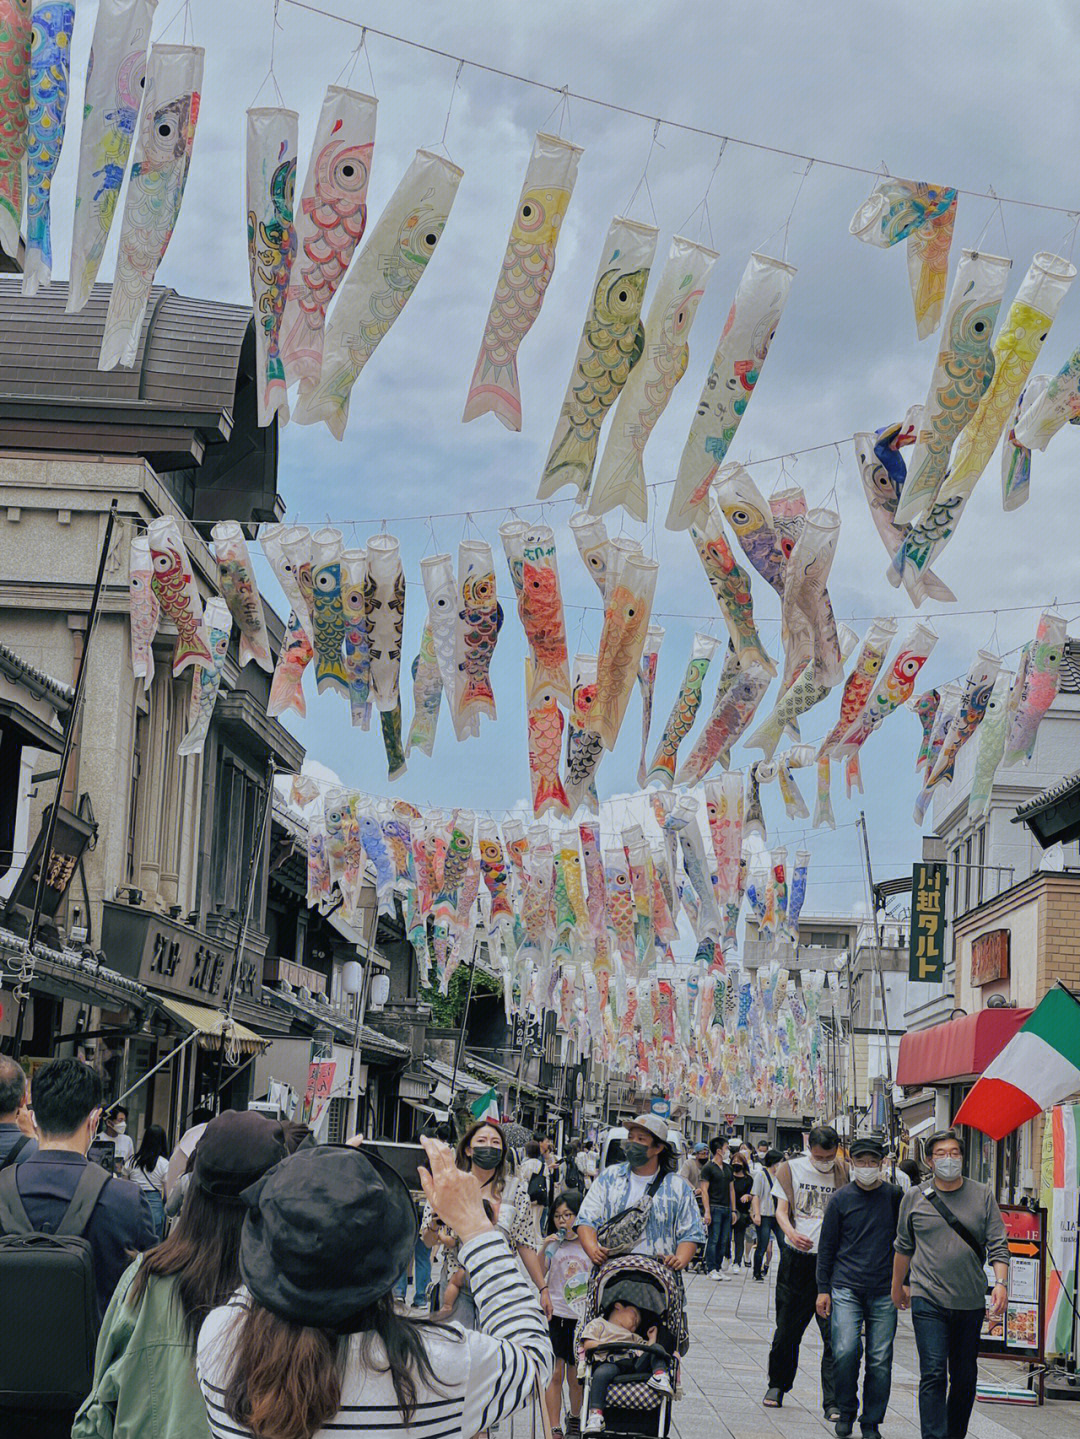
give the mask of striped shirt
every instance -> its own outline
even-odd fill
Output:
[[[357,1341],[350,1345],[342,1388],[342,1405],[336,1417],[314,1439],[377,1439],[388,1434],[403,1439],[467,1439],[526,1405],[538,1382],[545,1387],[552,1373],[553,1355],[546,1322],[533,1286],[523,1277],[501,1233],[487,1231],[462,1245],[459,1254],[468,1272],[482,1331],[467,1332],[458,1325],[425,1329],[426,1348],[439,1383],[417,1382],[417,1408],[410,1425],[403,1423],[389,1374],[382,1371],[379,1355],[371,1367],[360,1367]],[[224,1409],[224,1391],[230,1369],[233,1323],[250,1299],[243,1289],[227,1304],[209,1313],[198,1339],[197,1371],[214,1439],[250,1439],[251,1431],[235,1422]]]

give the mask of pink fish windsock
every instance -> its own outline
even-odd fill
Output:
[[[149,690],[154,676],[153,641],[160,619],[160,605],[153,586],[154,569],[148,537],[145,533],[137,533],[131,539],[129,566],[130,584],[130,621],[132,665],[134,676],[144,679],[144,689]]]
[[[1018,703],[1007,734],[1002,765],[1007,768],[1022,762],[1027,763],[1032,758],[1038,727],[1058,693],[1066,633],[1066,620],[1048,610],[1040,616],[1033,648],[1028,655],[1022,678]]]
[[[853,667],[844,685],[838,720],[820,747],[818,753],[819,758],[827,757],[843,735],[847,733],[864,708],[877,679],[897,628],[896,620],[887,617],[875,619],[867,632]]]
[[[917,622],[899,644],[898,653],[881,675],[862,712],[833,750],[834,757],[844,759],[854,756],[869,736],[892,712],[912,696],[918,675],[937,642],[937,634]]]
[[[749,726],[763,697],[769,688],[770,677],[760,665],[750,664],[744,669],[736,663],[732,667],[729,683],[725,689],[723,676],[711,714],[690,753],[680,766],[676,776],[676,784],[695,784],[703,780],[717,762],[725,763],[731,748]]]
[[[624,717],[630,694],[635,683],[646,638],[659,566],[657,562],[640,555],[632,555],[627,560],[620,579],[605,607],[605,616],[598,654],[597,695],[589,727],[600,736],[606,748],[613,749]]]
[[[267,711],[268,716],[275,717],[291,707],[302,716],[306,716],[306,705],[302,688],[302,673],[314,658],[314,647],[295,611],[290,611],[285,635],[273,674]]]
[[[789,687],[799,672],[813,659],[818,682],[830,688],[842,679],[842,663],[836,622],[826,587],[839,537],[840,517],[836,511],[820,508],[808,511],[802,531],[786,563],[782,611],[785,650],[784,687]]]
[[[273,667],[262,602],[258,590],[246,542],[240,524],[234,521],[216,523],[211,532],[222,593],[240,632],[239,662],[242,667],[252,660],[272,674]]]
[[[648,774],[647,754],[659,653],[665,634],[663,627],[650,624],[647,634],[638,675],[638,684],[642,699],[642,726],[641,749],[637,777],[640,788],[645,788]]]
[[[302,189],[294,213],[296,252],[289,280],[285,310],[281,328],[281,355],[288,381],[318,382],[321,375],[327,310],[346,273],[366,227],[368,187],[375,136],[377,101],[372,97],[331,84],[324,97]]]
[[[520,344],[539,315],[555,263],[557,241],[575,183],[582,149],[558,137],[537,133],[480,347],[462,418],[465,423],[489,411],[513,432],[521,429],[522,415],[517,356]]]
[[[147,534],[154,570],[152,586],[163,613],[176,627],[178,635],[172,663],[174,678],[192,664],[210,667],[213,661],[203,629],[203,608],[178,522],[175,518],[165,516],[150,522]]]
[[[729,903],[737,896],[744,814],[744,778],[741,772],[733,771],[705,781],[706,808],[708,824],[717,866],[717,899],[722,906]]]
[[[529,672],[530,662],[526,660],[526,688],[533,691],[528,703],[528,749],[534,814],[539,818],[549,811],[569,817],[571,810],[559,772],[563,733],[565,721],[552,688],[534,690]]]
[[[928,764],[927,786],[932,787],[942,782],[949,782],[953,778],[956,758],[960,749],[972,736],[982,722],[1000,667],[999,657],[980,650],[969,669],[960,698],[957,716],[944,743],[932,767]]]
[[[226,602],[215,595],[207,601],[205,613],[205,627],[213,660],[211,667],[194,669],[189,706],[188,728],[177,751],[182,756],[202,753],[220,687],[231,634],[232,618]]]

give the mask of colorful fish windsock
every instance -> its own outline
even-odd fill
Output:
[[[989,809],[993,781],[1002,759],[1010,721],[1009,696],[1013,680],[1012,672],[1000,671],[995,682],[979,732],[978,747],[972,784],[968,804],[968,817],[973,820],[985,817]]]
[[[1016,439],[1016,432],[1027,409],[1038,404],[1049,383],[1049,377],[1042,375],[1030,375],[1017,399],[1010,418],[1006,424],[1002,445],[1002,508],[1008,512],[1020,507],[1027,502],[1030,492],[1031,450]]]
[[[262,527],[259,536],[260,546],[297,618],[310,639],[313,635],[310,605],[310,591],[306,592],[301,586],[296,563],[292,557],[292,551],[286,552],[286,545],[291,545],[304,532],[301,527],[276,524]],[[309,575],[310,571],[310,542],[307,556]]]
[[[637,777],[640,788],[645,788],[647,781],[647,748],[650,730],[659,653],[665,634],[663,627],[650,624],[647,634],[638,675],[638,684],[642,699],[642,726],[641,749]]]
[[[298,141],[298,112],[282,108],[265,107],[248,109],[245,172],[248,261],[255,320],[256,384],[258,425],[267,427],[279,414],[283,423],[287,423],[289,412],[286,374],[280,351],[280,333],[297,242],[294,220],[294,202]]]
[[[154,44],[148,57],[142,109],[120,232],[117,261],[97,369],[109,371],[119,363],[129,367],[135,364],[144,314],[155,274],[175,230],[189,170],[200,102],[205,51],[198,47]]]
[[[689,334],[717,256],[715,252],[675,235],[666,262],[653,293],[644,327],[644,349],[641,359],[633,369],[616,406],[604,451],[590,494],[589,512],[602,515],[621,505],[631,515],[644,523],[649,512],[643,457],[645,445],[689,363]]]
[[[502,609],[497,600],[496,583],[490,546],[485,541],[463,540],[459,547],[458,608],[455,623],[455,663],[459,678],[455,698],[456,712],[463,726],[482,715],[493,720],[497,714],[490,676],[490,664],[503,619]]]
[[[312,641],[296,613],[293,609],[289,615],[284,639],[278,657],[271,684],[267,713],[271,718],[280,714],[286,709],[293,708],[303,717],[306,713],[306,704],[302,689],[302,675],[307,666],[315,657]]]
[[[817,760],[817,782],[815,806],[812,822],[814,828],[824,827],[835,830],[836,823],[831,800],[831,757],[827,754]]]
[[[606,596],[606,580],[610,543],[604,519],[580,510],[570,517],[569,525],[583,563],[599,589],[602,596]]]
[[[940,702],[931,733],[923,786],[914,806],[914,822],[918,825],[922,824],[928,807],[933,796],[933,791],[929,777],[932,773],[947,739],[958,720],[962,691],[961,686],[950,682],[942,688]]]
[[[365,613],[371,649],[371,699],[380,712],[393,711],[400,701],[400,669],[405,603],[405,584],[398,539],[386,534],[371,536],[367,548],[367,578],[365,586]]]
[[[600,736],[606,748],[613,749],[624,717],[629,697],[635,683],[646,638],[659,566],[657,562],[640,555],[631,555],[627,560],[619,581],[607,601],[598,654],[596,700],[590,718],[590,728]]]
[[[676,775],[676,784],[695,784],[703,780],[716,763],[726,764],[730,750],[750,724],[762,699],[769,688],[769,674],[759,665],[752,663],[743,668],[729,651],[710,716],[687,758],[682,763]]]
[[[543,500],[567,485],[575,487],[582,504],[590,495],[600,433],[606,416],[644,353],[645,333],[640,314],[658,237],[658,229],[618,217],[612,221],[604,243],[575,362],[537,494]]]
[[[795,267],[767,256],[752,254],[742,277],[709,370],[681,459],[666,521],[667,529],[678,530],[706,521],[705,503],[712,480],[726,455],[756,385],[796,272]]]
[[[430,757],[433,749],[443,688],[442,678],[435,651],[431,628],[429,620],[424,626],[418,653],[411,666],[414,710],[406,747],[406,755],[415,747]]]
[[[725,517],[731,525],[741,548],[752,566],[779,596],[783,597],[785,570],[790,549],[784,549],[780,532],[767,502],[744,467],[733,463],[722,467],[718,472],[714,485],[716,496]]]
[[[75,15],[74,0],[35,0],[32,17],[31,45],[28,74],[29,86],[25,150],[26,189],[25,250],[22,291],[24,295],[35,295],[40,286],[50,284],[52,268],[51,213],[52,183],[64,139],[70,84],[71,41]]]
[[[1060,683],[1060,671],[1066,635],[1066,621],[1059,615],[1047,610],[1040,618],[1033,648],[1029,651],[1016,683],[1020,686],[1018,703],[1013,714],[1006,739],[1002,765],[1006,768],[1031,761],[1038,727],[1057,695]]]
[[[841,700],[839,716],[836,723],[818,750],[818,758],[826,758],[862,712],[875,684],[897,628],[896,620],[887,617],[874,620],[863,641],[854,665],[846,680]]]
[[[738,663],[745,665],[757,665],[768,675],[776,675],[776,667],[766,652],[754,622],[753,607],[749,578],[736,562],[724,532],[719,504],[714,495],[707,496],[705,520],[702,525],[693,524],[690,531],[694,545],[727,625]]]
[[[324,95],[302,189],[294,209],[296,248],[280,330],[280,354],[288,385],[298,380],[316,384],[321,377],[327,308],[341,284],[366,227],[368,188],[376,128],[377,100],[367,95],[331,84]]]
[[[565,622],[553,531],[548,525],[538,525],[522,536],[522,565],[519,613],[530,647],[533,663],[533,684],[539,688],[550,689],[568,703],[571,697]]]
[[[517,357],[520,344],[539,315],[555,263],[557,241],[575,183],[582,149],[556,136],[537,133],[488,317],[462,418],[464,423],[490,411],[509,429],[520,432],[522,416]]]
[[[928,764],[927,787],[933,787],[939,783],[952,781],[956,758],[961,747],[970,739],[982,722],[1000,667],[1000,658],[980,649],[968,672],[960,698],[956,719],[932,767]]]
[[[912,565],[919,576],[948,543],[977,481],[985,469],[1077,270],[1069,261],[1048,252],[1038,252],[1013,301],[993,347],[994,372],[972,418],[955,445],[947,473],[934,498],[916,522],[888,576],[893,585],[901,583],[903,566]]]
[[[271,674],[274,668],[262,605],[246,543],[241,526],[236,521],[223,521],[215,525],[211,532],[222,593],[240,632],[239,661],[241,667],[253,660]]]
[[[342,644],[344,668],[347,680],[351,723],[366,732],[370,728],[371,710],[371,622],[368,615],[368,566],[366,550],[359,548],[341,549],[340,557],[342,581],[342,606],[345,625]]]
[[[502,542],[515,595],[520,606],[523,584],[524,552],[525,537],[529,532],[527,524],[518,519],[503,521],[499,528],[499,535]]]
[[[214,596],[206,602],[204,625],[212,657],[212,665],[205,668],[196,667],[193,672],[188,717],[188,728],[176,753],[183,756],[202,753],[220,687],[231,634],[232,619],[228,605],[224,599]]]
[[[832,687],[819,679],[817,661],[812,659],[787,688],[782,691],[770,715],[746,741],[748,746],[763,749],[767,760],[771,760],[785,730],[798,737],[797,719],[825,698]],[[838,637],[841,665],[857,644],[858,637],[847,625],[841,625]]]
[[[597,656],[577,654],[574,659],[570,713],[568,717],[565,790],[572,814],[583,804],[593,814],[599,813],[599,802],[596,787],[596,773],[603,754],[603,744],[600,736],[588,729],[589,719],[596,698]]]
[[[725,907],[737,897],[744,815],[744,777],[740,771],[733,771],[705,781],[707,819],[717,867],[717,898],[720,905]]]
[[[1018,444],[1032,450],[1043,451],[1056,433],[1067,423],[1076,423],[1080,418],[1080,347],[1072,354],[1056,375],[1047,380],[1045,388],[1026,405],[1015,426],[1015,439]]]
[[[329,688],[349,698],[349,676],[344,664],[343,643],[349,622],[344,609],[345,576],[342,563],[343,545],[341,532],[333,527],[324,527],[309,538],[312,605],[317,688],[320,693]]]
[[[904,422],[886,427],[874,434],[859,432],[853,438],[863,488],[875,527],[891,559],[896,559],[910,532],[910,526],[896,523],[895,514],[908,471],[899,452],[901,445],[912,443],[921,423],[922,407],[911,407]],[[921,586],[916,585],[914,573],[905,567],[903,580],[914,606],[919,607],[927,596],[946,602],[955,602],[955,595],[931,569],[924,570]]]
[[[448,708],[458,740],[478,733],[478,716],[474,707],[465,719],[459,714],[458,697],[464,679],[457,667],[456,638],[460,599],[454,575],[452,556],[446,553],[423,558],[420,566],[428,607],[428,620]]]
[[[29,65],[32,33],[31,0],[3,0],[0,4],[0,248],[13,259],[18,255],[23,208],[24,170],[29,99]]]
[[[405,773],[407,767],[405,750],[403,744],[403,720],[400,693],[397,694],[392,708],[380,710],[380,725],[388,767],[388,778],[392,783]]]
[[[211,666],[214,661],[207,644],[203,624],[203,608],[178,521],[174,517],[164,516],[150,522],[147,533],[153,566],[152,587],[163,613],[176,627],[178,635],[172,663],[173,674],[176,678],[190,665]]]
[[[552,688],[538,689],[530,672],[532,661],[526,661],[528,751],[534,813],[538,819],[549,811],[569,817],[571,809],[559,772],[563,733],[565,721]]]
[[[873,731],[896,709],[911,697],[919,672],[937,642],[937,635],[922,624],[916,622],[900,642],[896,656],[881,675],[864,709],[832,752],[836,758],[847,758],[854,755]]]
[[[415,290],[442,234],[464,172],[444,158],[420,149],[341,283],[325,332],[320,380],[301,380],[294,420],[302,425],[324,421],[336,439],[342,439],[347,422],[350,395],[357,378]]]
[[[679,745],[692,728],[701,704],[704,683],[713,656],[720,643],[714,636],[698,633],[694,637],[691,654],[680,690],[664,728],[661,738],[646,778],[647,783],[657,782],[670,787],[674,779]]]
[[[870,197],[860,205],[849,226],[850,233],[861,240],[884,249],[907,239],[907,265],[919,340],[924,339],[936,330],[941,321],[947,279],[948,261],[956,215],[958,191],[949,187],[905,180],[887,175],[877,183]]]
[[[148,536],[143,532],[132,535],[129,563],[131,655],[134,676],[144,679],[144,690],[149,690],[154,676],[153,641],[160,619],[160,605],[153,587],[154,568]]]
[[[786,565],[782,610],[785,650],[784,685],[789,686],[801,670],[813,659],[819,683],[831,688],[842,678],[842,662],[836,624],[826,586],[839,538],[840,516],[835,510],[816,508],[808,512],[802,531]]]
[[[95,281],[119,201],[143,95],[151,27],[158,0],[100,0],[90,54],[83,111],[68,294],[66,313],[76,313],[85,306]]]

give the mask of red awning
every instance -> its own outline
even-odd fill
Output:
[[[895,1082],[901,1086],[933,1085],[948,1081],[979,1076],[1021,1027],[1031,1013],[1031,1009],[996,1008],[983,1010],[921,1030],[908,1032],[901,1038]]]

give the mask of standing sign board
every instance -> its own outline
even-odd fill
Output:
[[[979,1355],[986,1358],[999,1357],[1041,1364],[1044,1352],[1044,1314],[1046,1251],[1046,1211],[1042,1208],[1033,1211],[1023,1207],[1001,1206],[1010,1253],[1009,1293],[1004,1315],[991,1317],[988,1309],[980,1340]],[[987,1306],[995,1278],[992,1264],[986,1264],[987,1281]]]
[[[945,958],[945,923],[946,865],[941,862],[920,862],[913,865],[910,935],[909,980],[913,981],[939,983],[944,980]]]

